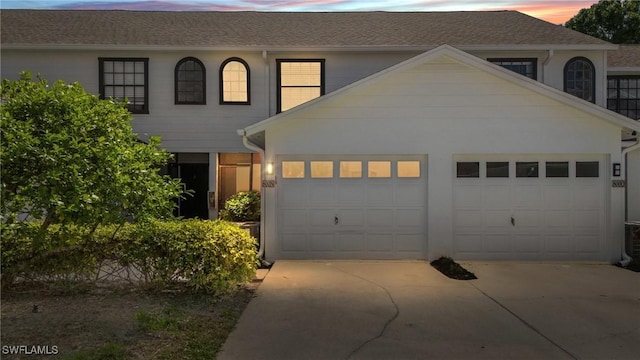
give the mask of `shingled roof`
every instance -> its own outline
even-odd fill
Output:
[[[619,50],[609,51],[607,52],[608,58],[608,68],[625,68],[629,67],[634,68],[640,68],[640,45],[620,45]]]
[[[222,48],[253,48],[257,49],[290,48],[324,48],[433,47],[444,44],[462,47],[481,46],[509,46],[521,48],[543,48],[549,46],[575,48],[610,48],[610,43],[513,11],[456,12],[213,12],[92,11],[32,10],[1,10],[1,42],[3,47],[72,47],[95,46],[116,48],[139,47]]]

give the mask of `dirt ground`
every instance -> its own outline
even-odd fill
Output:
[[[221,296],[187,293],[179,291],[147,292],[131,288],[95,288],[64,293],[32,286],[2,291],[1,297],[1,338],[2,352],[0,357],[4,359],[38,358],[53,359],[89,359],[101,357],[95,354],[106,352],[103,358],[110,358],[122,352],[122,358],[130,359],[181,358],[198,358],[188,354],[187,348],[196,353],[217,352],[234,326],[243,310],[254,295],[258,282],[242,285],[232,294]],[[20,355],[10,355],[8,347],[23,345],[33,354],[33,346],[41,346],[44,351],[54,355]],[[141,322],[142,317],[153,320],[146,325]],[[106,346],[116,347],[110,351],[99,350]],[[194,339],[205,344],[193,344]]]

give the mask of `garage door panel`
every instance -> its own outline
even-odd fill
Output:
[[[384,204],[388,205],[393,203],[393,188],[388,184],[380,183],[376,184],[368,183],[365,190],[367,199],[366,204],[369,205],[377,205]],[[380,182],[380,179],[375,181]]]
[[[482,195],[481,186],[477,185],[458,185],[455,192],[454,199],[454,208],[461,209],[476,209],[480,207],[482,203]],[[469,180],[468,178],[463,180]]]
[[[335,201],[335,191],[333,183],[329,181],[324,181],[320,180],[318,181],[314,181],[310,183],[308,188],[309,204],[312,207],[324,205],[329,204],[333,204]]]
[[[348,204],[352,206],[362,205],[366,203],[366,197],[365,190],[363,186],[363,182],[359,181],[355,181],[351,179],[347,179],[341,182],[340,186],[336,186],[337,199],[338,203]]]
[[[281,234],[280,238],[281,246],[284,251],[303,251],[307,249],[307,234],[302,232],[294,232],[288,233]]]
[[[544,207],[548,209],[565,209],[571,207],[572,201],[572,194],[571,187],[566,185],[559,186],[555,185],[547,186],[543,189]]]
[[[540,227],[540,210],[529,210],[517,209],[513,211],[514,222],[515,226],[515,230],[517,231],[524,228],[529,228],[533,227],[536,228]]]
[[[368,250],[374,252],[389,252],[393,251],[393,243],[390,239],[390,234],[367,234],[367,241],[366,245]]]
[[[335,251],[335,239],[333,233],[314,233],[310,236],[311,250],[316,251]]]
[[[307,225],[307,215],[306,208],[290,208],[292,209],[283,210],[281,213],[282,224],[284,230],[289,230],[293,228],[299,228],[304,229]]]
[[[310,222],[309,223],[311,227],[328,228],[334,225],[335,211],[332,209],[314,209],[308,210]]]
[[[286,183],[287,190],[281,198],[281,206],[284,208],[288,208],[296,206],[301,206],[306,208],[306,204],[307,188],[305,183],[299,182],[291,181]]]
[[[500,252],[510,252],[511,250],[512,236],[508,234],[501,235],[495,234],[487,234],[484,238],[484,251],[495,253]]]
[[[404,252],[419,252],[416,250],[421,250],[424,243],[424,237],[420,234],[397,234],[396,237],[396,247],[397,251]]]
[[[396,195],[394,201],[394,205],[405,206],[425,206],[424,201],[426,197],[426,188],[424,183],[420,183],[403,181],[400,184],[396,185],[395,190]]]
[[[575,212],[574,224],[576,232],[587,231],[593,231],[598,229],[600,225],[600,212],[597,210],[579,210]]]
[[[399,228],[403,228],[407,227],[412,228],[422,228],[426,220],[423,209],[397,209],[396,212],[396,226]]]
[[[342,227],[347,227],[351,226],[360,228],[365,225],[365,210],[361,208],[357,209],[338,209],[337,214],[338,212],[339,224]]]
[[[339,251],[347,251],[362,252],[363,249],[365,249],[365,238],[364,234],[360,233],[343,233],[345,234],[338,233],[336,237],[337,238],[336,245],[336,249]]]
[[[541,206],[542,192],[540,186],[536,184],[532,185],[516,185],[514,191],[514,200],[513,205],[514,207],[533,208],[538,208]]]
[[[510,188],[503,185],[493,185],[488,185],[483,188],[484,194],[483,200],[481,204],[482,207],[488,209],[500,209],[505,207],[505,204],[509,204],[511,201],[511,193]]]
[[[560,236],[556,235],[549,235],[544,237],[545,241],[545,250],[552,253],[563,252],[567,253],[572,251],[572,245],[571,236],[569,235]]]
[[[487,229],[504,228],[510,229],[513,225],[510,223],[511,215],[511,210],[485,210],[484,213],[483,223]]]
[[[559,228],[560,229],[566,229],[572,226],[572,221],[571,210],[547,210],[544,215],[545,219],[545,226],[549,229]]]
[[[473,229],[477,230],[481,228],[483,223],[482,219],[483,215],[482,210],[454,210],[454,221],[456,228],[462,231],[465,229]]]
[[[394,214],[392,209],[369,209],[367,212],[367,227],[373,228],[373,229],[382,227],[389,228],[393,227],[394,221]]]
[[[456,239],[454,246],[456,251],[462,253],[478,253],[483,250],[482,241],[482,237],[476,233],[474,234],[459,234]]]
[[[575,250],[579,252],[594,252],[599,250],[599,236],[591,234],[581,235],[579,234],[575,236]]]
[[[573,202],[576,208],[582,208],[599,209],[602,205],[602,195],[601,195],[593,190],[597,190],[597,187],[591,186],[586,186],[582,185],[580,186],[576,186],[573,190]]]
[[[541,236],[536,234],[520,234],[514,236],[513,241],[513,252],[530,253],[536,253],[540,252],[541,248]]]

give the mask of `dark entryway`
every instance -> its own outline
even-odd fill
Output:
[[[209,171],[208,154],[204,153],[176,153],[173,160],[167,165],[168,173],[171,177],[180,178],[185,190],[192,190],[192,196],[188,195],[184,195],[182,199],[176,199],[177,207],[173,214],[186,218],[193,218],[197,217],[203,219],[209,219],[208,205]]]

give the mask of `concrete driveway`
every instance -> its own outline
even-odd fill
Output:
[[[476,274],[479,280],[459,281],[446,278],[426,262],[362,261],[278,261],[269,272],[217,358],[222,359],[463,359],[630,359],[640,357],[640,274],[606,265],[567,264],[463,263],[466,268]]]

